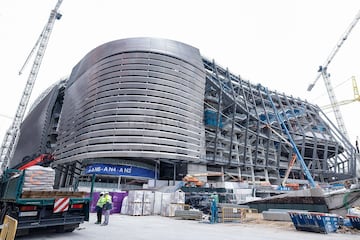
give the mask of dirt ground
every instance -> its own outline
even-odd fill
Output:
[[[272,221],[264,220],[262,216],[262,214],[258,213],[247,214],[245,221],[242,223],[247,224],[255,224],[264,225],[281,229],[294,229],[294,226],[292,222],[276,221]],[[360,237],[360,230],[351,227],[341,226],[337,231],[337,233],[342,233],[359,234]]]

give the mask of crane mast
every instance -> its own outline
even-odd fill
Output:
[[[29,58],[35,50],[38,44],[38,49],[35,58],[29,75],[19,104],[14,118],[12,123],[10,127],[6,133],[1,147],[0,155],[1,173],[5,170],[8,164],[14,153],[15,146],[16,146],[21,125],[31,94],[44,55],[55,20],[60,19],[62,15],[58,11],[63,0],[58,0],[55,8],[51,11],[50,16],[41,34],[29,56],[26,61],[25,64],[28,62]]]
[[[332,84],[329,78],[329,75],[326,70],[322,70],[322,74],[327,92],[329,97],[330,101],[339,129],[344,136],[348,139],[349,139],[349,136],[345,126],[345,124],[340,110],[339,103],[337,100]]]
[[[349,138],[344,122],[342,115],[340,111],[339,104],[337,101],[334,91],[334,89],[330,80],[329,75],[327,72],[328,66],[334,58],[337,53],[353,29],[356,25],[360,18],[360,10],[356,15],[354,19],[349,26],[345,32],[341,37],[325,62],[319,69],[319,73],[314,82],[309,85],[307,90],[310,92],[320,77],[321,76],[322,76],[324,81],[329,98],[332,106],[337,123],[340,130],[344,136],[348,139],[350,139]]]

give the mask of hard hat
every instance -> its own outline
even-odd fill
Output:
[[[105,194],[105,195],[110,193],[107,191],[103,193]]]
[[[104,195],[106,193],[102,192],[101,191],[100,195]]]

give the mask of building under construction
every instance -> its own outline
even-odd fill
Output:
[[[319,107],[306,101],[261,86],[243,79],[215,62],[202,56],[198,49],[183,43],[170,40],[149,38],[131,38],[106,43],[92,50],[74,67],[69,78],[56,83],[41,95],[31,109],[22,124],[18,143],[8,167],[15,167],[45,153],[54,155],[59,187],[67,187],[93,173],[97,174],[98,179],[109,184],[124,184],[151,179],[158,180],[181,180],[186,174],[201,173],[205,176],[214,172],[223,174],[219,177],[207,176],[207,181],[246,181],[253,183],[263,181],[279,185],[289,173],[288,182],[304,184],[307,179],[289,141],[288,131],[312,176],[318,182],[330,182],[356,177],[356,149],[328,118]]]

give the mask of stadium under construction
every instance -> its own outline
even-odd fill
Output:
[[[279,185],[285,177],[292,183],[307,184],[307,179],[298,160],[292,166],[288,164],[296,159],[294,149],[288,141],[286,130],[290,134],[312,177],[319,182],[332,182],[357,177],[356,149],[317,105],[264,87],[243,79],[212,60],[203,57],[198,49],[183,43],[171,40],[151,38],[129,38],[106,43],[90,51],[73,69],[69,78],[60,81],[47,89],[33,105],[22,124],[17,146],[8,167],[15,167],[42,154],[52,154],[55,159],[52,164],[57,170],[58,187],[68,187],[80,181],[85,181],[88,176],[95,173],[103,184],[125,186],[138,183],[145,183],[149,180],[180,180],[187,174],[202,173],[207,182],[226,181],[266,182]],[[215,177],[210,173],[222,173]]]

